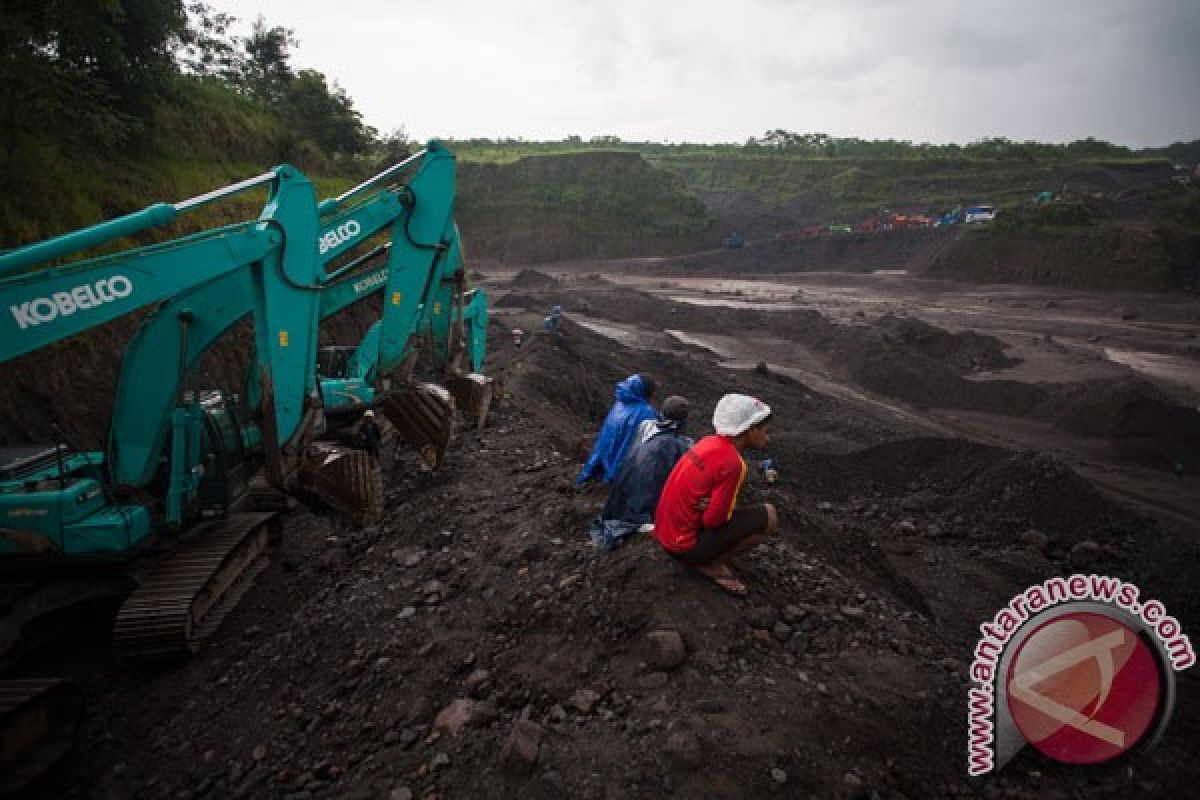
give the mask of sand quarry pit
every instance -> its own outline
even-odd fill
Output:
[[[1200,365],[1194,300],[955,286],[896,275],[689,279],[588,264],[483,276],[493,307],[487,368],[504,386],[484,431],[459,431],[442,473],[419,475],[412,458],[390,488],[388,517],[380,527],[352,533],[297,511],[270,566],[207,648],[191,661],[141,673],[104,661],[79,675],[89,699],[78,750],[36,790],[53,797],[657,798],[662,797],[975,797],[965,778],[967,669],[980,625],[1025,586],[1077,570],[1121,576],[1162,600],[1187,631],[1199,632]],[[605,496],[570,486],[620,379],[638,370],[653,373],[666,394],[684,394],[697,410],[691,430],[703,435],[715,400],[730,390],[760,395],[777,413],[769,450],[782,476],[771,486],[752,476],[744,500],[774,502],[783,514],[783,535],[738,565],[751,594],[735,599],[678,566],[644,536],[611,554],[595,551],[583,531]],[[1087,769],[1064,767],[1027,749],[982,791],[985,797],[1188,797],[1200,776],[1200,684],[1184,672],[1174,719],[1158,749]],[[541,319],[553,303],[566,309],[561,336],[541,332]],[[536,333],[517,351],[506,333],[515,325]]]

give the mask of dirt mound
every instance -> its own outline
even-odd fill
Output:
[[[1065,388],[1060,397],[1055,398],[1054,425],[1078,435],[1109,438],[1120,457],[1157,469],[1178,470],[1192,474],[1200,474],[1200,410],[1174,403],[1153,385],[1142,379],[1128,378],[1117,380],[1088,382]]]
[[[874,322],[875,326],[913,349],[950,367],[959,373],[1003,368],[1019,362],[1004,355],[1004,345],[999,339],[972,331],[967,331],[953,334],[923,321],[909,317],[898,317],[889,313]]]
[[[558,284],[558,280],[552,276],[537,270],[531,269],[523,269],[516,274],[509,284],[515,288],[528,288],[541,289],[555,286]]]
[[[822,355],[837,374],[872,392],[922,408],[959,409],[1048,421],[1072,434],[1110,438],[1118,455],[1157,469],[1171,470],[1181,461],[1186,472],[1200,469],[1199,412],[1173,403],[1145,380],[1126,379],[1050,384],[1039,384],[1008,380],[970,380],[972,374],[1015,364],[997,338],[968,331],[955,334],[916,319],[886,315],[871,324],[839,325],[815,311],[768,311],[742,308],[708,307],[673,301],[628,288],[569,289],[557,286],[548,291],[528,290],[510,293],[504,302],[534,308],[560,302],[570,313],[580,311],[627,324],[644,324],[648,319],[690,332],[724,334],[736,332],[795,341]],[[563,374],[572,374],[568,364]]]
[[[654,272],[669,275],[716,275],[731,276],[743,273],[779,273],[821,271],[866,272],[883,269],[902,269],[931,247],[938,245],[945,236],[936,229],[891,231],[880,233],[827,234],[813,237],[797,238],[795,229],[751,240],[742,248],[713,250],[661,259],[653,265]],[[734,226],[728,229],[755,232],[755,226],[738,228]]]
[[[899,520],[920,516],[939,528],[934,538],[949,537],[976,542],[1013,543],[1017,535],[1032,528],[1043,531],[1064,549],[1088,538],[1119,546],[1127,536],[1144,527],[1144,521],[1110,502],[1066,465],[1052,457],[1030,451],[1017,452],[957,439],[923,437],[893,441],[843,455],[809,455],[780,458],[780,468],[809,498],[842,503],[859,512],[874,504],[880,518]]]

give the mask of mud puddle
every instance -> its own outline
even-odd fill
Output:
[[[635,326],[622,324],[610,321],[600,322],[593,319],[577,316],[572,319],[576,324],[585,329],[614,340],[626,346],[638,349],[647,349],[648,345],[646,342],[647,334]]]
[[[725,297],[714,297],[690,295],[668,295],[667,299],[675,302],[708,307],[717,307],[737,309],[747,309],[767,311],[794,311],[803,310],[806,306],[785,302],[756,301]]]

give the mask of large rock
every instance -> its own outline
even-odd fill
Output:
[[[647,635],[648,652],[647,661],[656,669],[668,671],[676,668],[682,664],[686,657],[686,651],[682,637],[676,630],[654,630]]]
[[[600,694],[591,689],[581,688],[574,693],[568,703],[581,713],[586,714],[590,713],[600,698]]]
[[[517,720],[501,752],[499,761],[501,769],[513,775],[524,775],[532,772],[536,764],[539,751],[542,728],[531,720]]]
[[[473,716],[475,703],[471,698],[458,698],[440,712],[437,716],[434,723],[435,729],[444,731],[453,736],[458,734],[460,730],[470,722]]]

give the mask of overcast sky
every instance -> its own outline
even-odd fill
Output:
[[[411,137],[518,137],[540,139],[614,134],[626,140],[739,142],[773,128],[847,136],[964,143],[991,136],[1058,142],[1091,136],[1138,147],[1200,138],[1200,2],[1196,0],[921,0],[723,0],[426,0],[211,0],[249,26],[260,12],[269,24],[292,28],[300,42],[293,63],[319,69],[349,92],[368,123],[384,131],[403,126]]]

